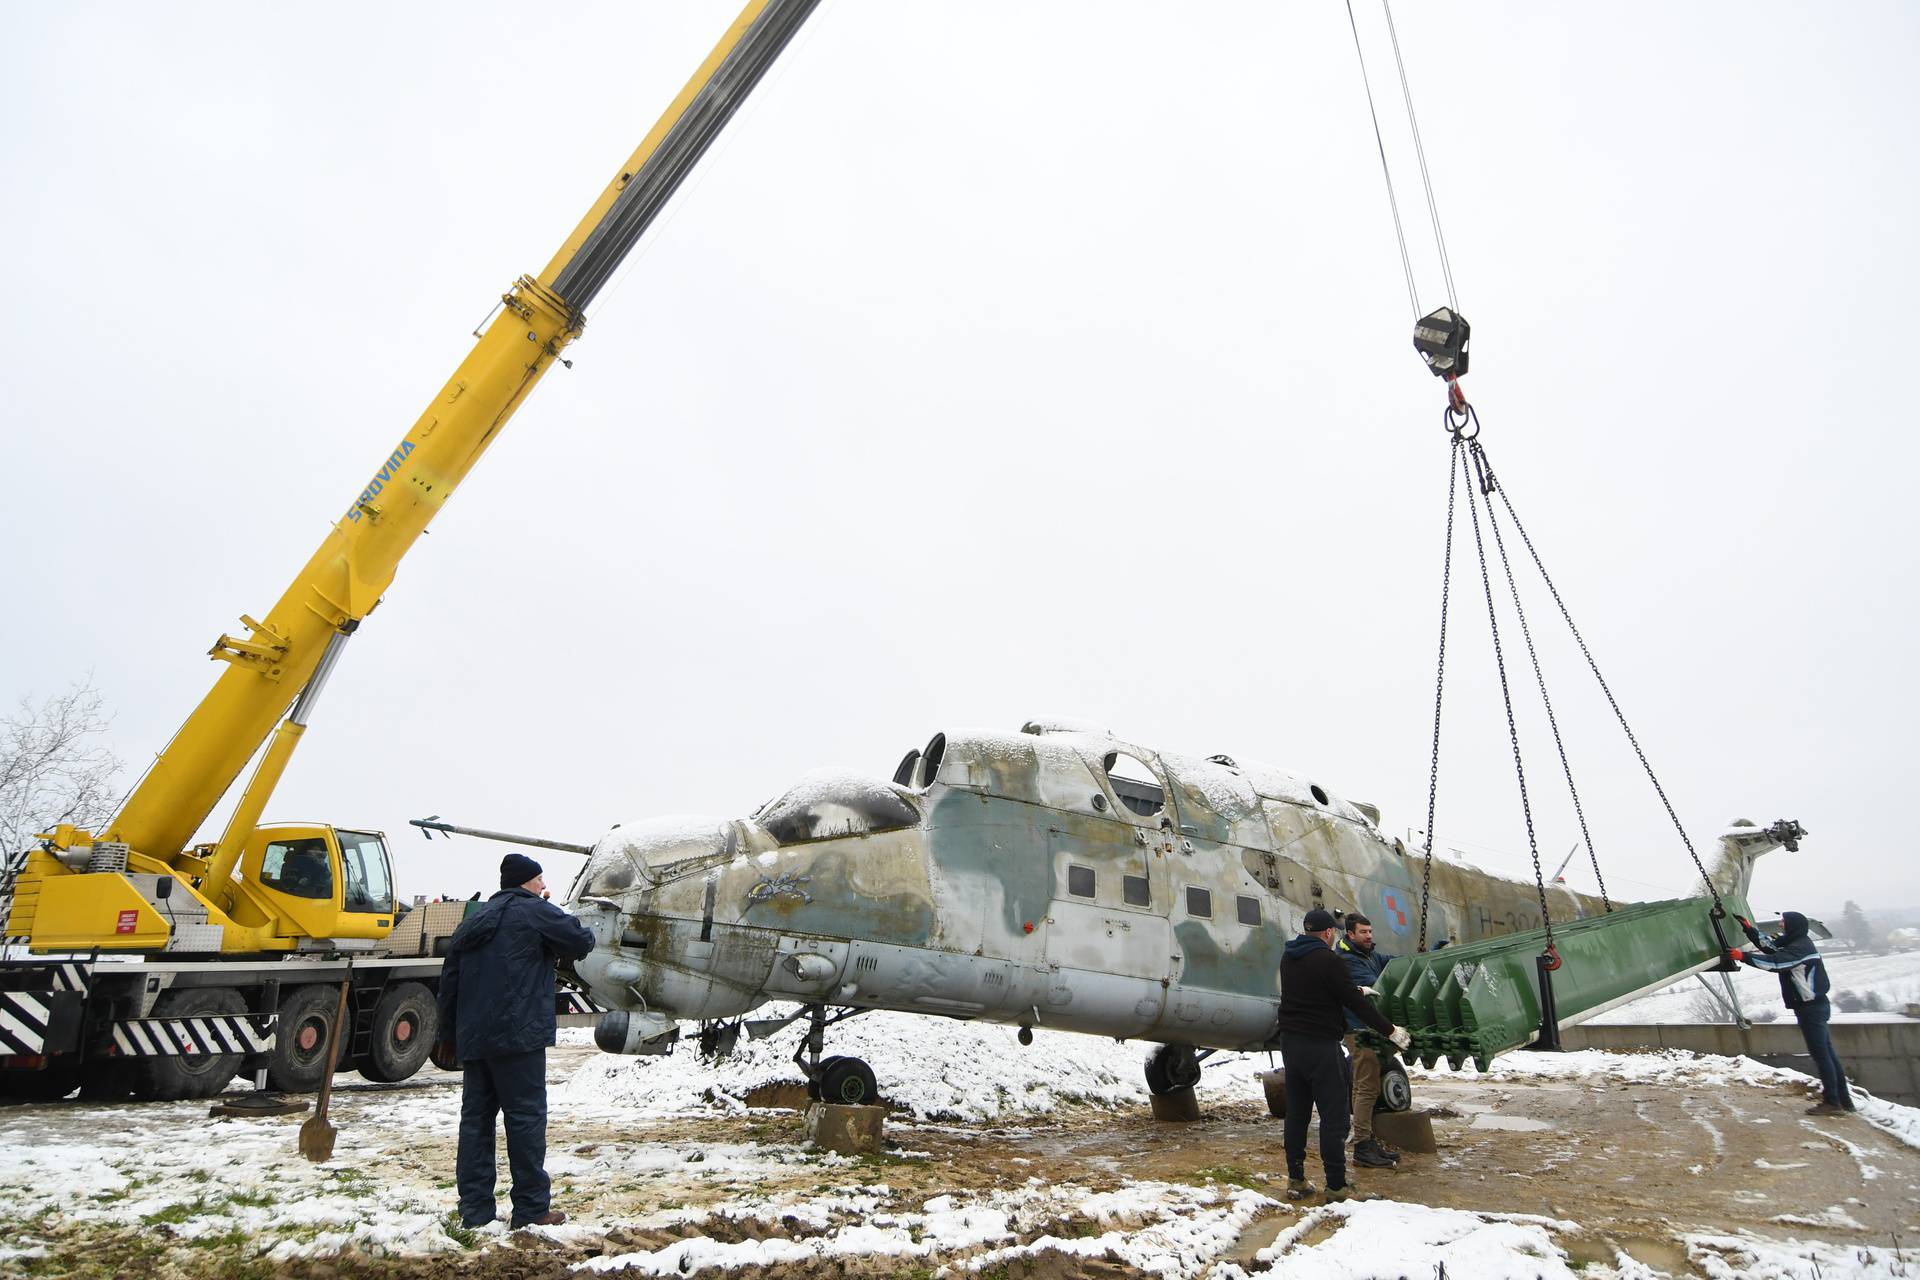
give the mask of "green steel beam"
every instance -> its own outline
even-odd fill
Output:
[[[1443,1057],[1457,1070],[1470,1060],[1485,1071],[1496,1055],[1534,1042],[1541,1028],[1541,997],[1536,959],[1545,949],[1547,932],[1538,930],[1456,945],[1391,961],[1374,986],[1382,1013],[1413,1034],[1411,1056],[1430,1068]],[[1690,898],[1633,905],[1556,927],[1552,936],[1562,964],[1551,974],[1555,1007],[1560,1023],[1570,1023],[1695,973],[1716,967],[1723,960],[1723,940],[1714,929],[1709,898]],[[1751,913],[1744,900],[1724,897],[1730,915]]]

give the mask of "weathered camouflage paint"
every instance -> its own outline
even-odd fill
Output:
[[[1271,1041],[1281,951],[1309,907],[1368,915],[1384,952],[1415,950],[1423,856],[1379,831],[1375,813],[1312,782],[1263,766],[1155,752],[1095,732],[966,732],[948,735],[933,778],[922,759],[905,786],[860,779],[848,784],[917,819],[894,830],[859,830],[780,842],[757,818],[679,821],[614,831],[597,844],[570,897],[614,901],[619,924],[578,970],[603,1003],[694,1021],[736,1017],[771,999],[930,1013],[1221,1048],[1256,1048]],[[1466,941],[1540,927],[1535,886],[1444,860],[1434,863],[1428,939]],[[1160,781],[1162,806],[1143,815],[1128,806],[1106,763],[1116,752],[1140,762]],[[1723,842],[1719,878],[1742,889],[1758,847],[1750,830]],[[1599,900],[1553,886],[1547,896],[1556,921],[1599,912]],[[829,788],[807,830],[849,821]],[[1126,900],[1126,876],[1145,881],[1145,903]],[[1091,895],[1070,892],[1071,877],[1091,873]]]

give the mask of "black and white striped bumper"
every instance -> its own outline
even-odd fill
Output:
[[[116,1054],[124,1056],[150,1056],[235,1053],[250,1054],[266,1052],[274,1046],[276,1017],[271,1014],[259,1017],[218,1015],[175,1019],[140,1019],[117,1022],[112,1025],[112,1040]]]

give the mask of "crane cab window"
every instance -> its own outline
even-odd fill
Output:
[[[1123,902],[1129,906],[1146,907],[1150,905],[1150,886],[1146,876],[1123,875]]]
[[[393,898],[386,851],[380,838],[374,834],[340,831],[338,837],[341,846],[344,884],[343,911],[364,913],[386,913],[393,911]]]
[[[1128,810],[1137,815],[1150,818],[1159,814],[1165,806],[1164,790],[1157,776],[1142,761],[1123,753],[1114,752],[1103,759],[1103,766],[1115,795]]]
[[[333,892],[332,874],[326,841],[319,836],[271,842],[265,851],[260,876],[262,885],[292,896],[315,899],[331,899]]]
[[[1187,914],[1192,917],[1211,919],[1212,915],[1210,890],[1189,885],[1186,889],[1186,900]]]
[[[1069,864],[1067,876],[1067,888],[1069,895],[1084,898],[1093,898],[1096,894],[1096,875],[1093,868]]]

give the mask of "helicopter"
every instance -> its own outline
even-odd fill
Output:
[[[597,941],[573,972],[603,1006],[595,1042],[609,1053],[667,1053],[679,1039],[681,1022],[698,1022],[700,1049],[718,1055],[805,1019],[809,1028],[795,1059],[815,1095],[849,1104],[873,1100],[880,1087],[866,1062],[824,1054],[827,1028],[872,1009],[1015,1025],[1024,1044],[1036,1026],[1158,1044],[1145,1066],[1149,1091],[1167,1094],[1194,1082],[1208,1053],[1275,1049],[1281,951],[1312,907],[1370,918],[1380,949],[1395,955],[1417,949],[1426,851],[1382,832],[1377,807],[1339,795],[1314,779],[1223,754],[1201,757],[1154,751],[1077,722],[1030,721],[1019,731],[945,731],[903,757],[891,778],[834,770],[813,771],[742,819],[673,817],[615,828],[592,846],[564,901]],[[1606,909],[1599,897],[1434,859],[1426,902],[1428,939],[1443,946],[1541,928],[1542,891],[1555,921],[1582,919]],[[1722,836],[1711,876],[1716,887],[1744,898],[1755,857],[1780,845],[1782,828],[1737,823]],[[1382,1094],[1404,1105],[1405,1073],[1393,1062]],[[781,1017],[747,1017],[773,1001],[794,1006]]]

